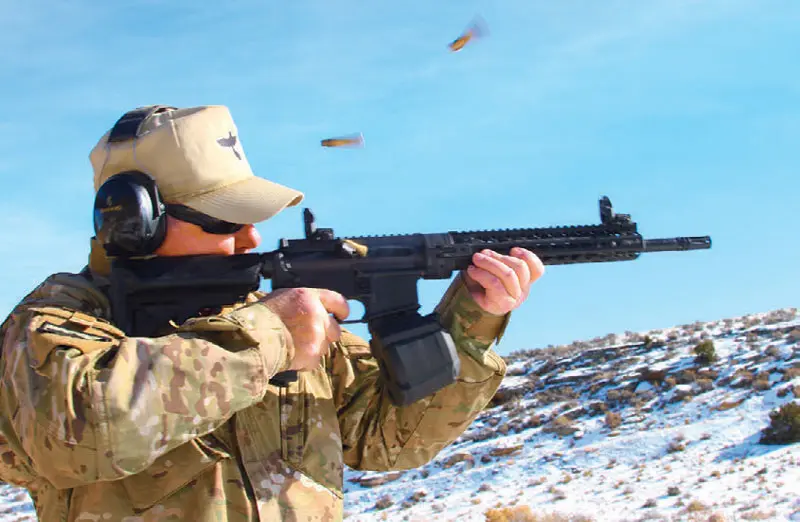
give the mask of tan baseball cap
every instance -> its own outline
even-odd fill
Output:
[[[215,218],[235,223],[250,224],[264,221],[286,208],[299,204],[304,196],[301,192],[254,175],[243,150],[237,128],[227,107],[223,106],[201,106],[190,108],[169,109],[151,115],[142,122],[134,139],[109,143],[110,130],[104,135],[90,153],[90,160],[93,166],[95,192],[111,175],[130,170],[141,170],[153,177],[165,202],[182,204]]]

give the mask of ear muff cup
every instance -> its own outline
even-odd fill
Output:
[[[151,255],[163,242],[166,235],[166,221],[165,208],[154,179],[146,173],[139,171],[125,171],[109,178],[98,190],[95,197],[93,222],[96,237],[104,247],[108,255],[114,257],[132,257]]]

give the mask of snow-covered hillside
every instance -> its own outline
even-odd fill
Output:
[[[593,520],[597,521],[680,520],[726,521],[743,520],[800,520],[800,444],[760,445],[761,432],[770,425],[770,412],[800,397],[800,319],[796,309],[784,309],[710,323],[697,323],[648,332],[628,332],[569,345],[515,353],[508,357],[509,374],[491,404],[458,441],[443,451],[432,463],[412,471],[388,473],[365,473],[347,469],[345,519],[350,522],[389,521],[476,521]],[[28,495],[4,484],[0,488],[0,522],[36,520]],[[712,340],[717,359],[710,363],[699,362],[693,347],[705,340]]]
[[[423,468],[400,473],[365,473],[347,470],[346,520],[353,522],[380,520],[436,521],[631,520],[800,520],[800,443],[785,445],[759,445],[762,430],[770,424],[769,412],[800,397],[800,322],[795,308],[708,323],[698,323],[649,332],[629,333],[509,356],[509,374],[491,404],[460,439]],[[710,364],[697,363],[693,348],[704,339],[712,340],[718,359]]]

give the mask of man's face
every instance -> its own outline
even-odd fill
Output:
[[[159,256],[212,255],[229,255],[246,253],[257,247],[262,240],[254,225],[244,225],[242,229],[232,234],[214,234],[204,231],[200,226],[180,220],[168,215],[167,220],[167,231],[165,241],[154,253]]]

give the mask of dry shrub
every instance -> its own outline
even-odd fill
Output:
[[[751,386],[755,378],[752,372],[742,369],[738,369],[733,376],[733,381],[731,384],[732,387],[737,388],[747,387]]]
[[[501,419],[498,417],[490,417],[485,420],[485,423],[491,427],[495,427],[500,423]]]
[[[488,408],[494,407],[506,404],[513,401],[517,401],[527,393],[527,389],[523,387],[517,387],[513,388],[499,388],[490,401],[487,407]]]
[[[780,309],[772,311],[768,313],[764,316],[763,323],[767,325],[770,325],[782,322],[786,322],[792,320],[797,315],[797,309]]]
[[[707,378],[700,378],[695,381],[697,385],[701,392],[706,392],[710,391],[714,388],[713,381]]]
[[[571,435],[577,431],[578,429],[570,418],[562,415],[555,418],[547,425],[543,428],[543,432],[548,433],[555,433],[560,436],[566,436]]]
[[[666,342],[663,338],[656,338],[646,335],[643,341],[645,348],[650,349],[659,348],[665,346]]]
[[[588,406],[582,406],[576,402],[572,402],[565,405],[557,411],[567,417],[573,420],[576,420],[581,417],[587,415],[590,411]]]
[[[608,410],[608,406],[604,403],[599,401],[595,401],[588,404],[589,413],[592,416],[604,414]]]
[[[516,506],[512,508],[508,508],[490,509],[485,512],[485,522],[532,522],[536,521],[532,512],[529,506]]]
[[[695,395],[695,391],[691,388],[687,389],[680,388],[676,388],[675,391],[670,400],[670,402],[689,401],[693,399],[691,398]]]
[[[698,512],[707,511],[709,507],[698,500],[692,500],[686,507],[686,511],[690,513],[694,513]]]
[[[752,384],[753,388],[760,391],[764,391],[769,390],[771,386],[769,380],[769,373],[765,372],[760,372],[756,377]]]
[[[800,404],[789,402],[769,414],[771,422],[769,426],[762,431],[762,435],[759,442],[762,444],[787,444],[796,442],[800,442]]]
[[[462,435],[462,440],[469,442],[478,442],[494,438],[497,434],[495,430],[488,428],[482,428],[472,432]]]
[[[622,421],[620,413],[609,411],[607,411],[605,415],[605,423],[608,428],[613,430],[620,426]]]
[[[799,377],[800,377],[800,368],[787,368],[783,373],[782,381],[787,382]]]
[[[493,457],[508,456],[520,452],[523,448],[523,444],[516,445],[507,447],[499,447],[493,448],[489,451],[489,455]]]
[[[640,380],[648,382],[652,384],[659,384],[663,383],[664,379],[666,378],[667,372],[666,370],[653,370],[649,368],[646,368],[640,372]]]
[[[752,315],[747,315],[742,318],[742,323],[745,328],[750,328],[757,325],[761,324],[763,320],[762,318]]]
[[[617,375],[617,371],[607,370],[602,370],[595,373],[591,376],[592,380],[591,382],[608,382],[613,380]]]
[[[539,405],[547,405],[559,402],[571,401],[579,398],[581,396],[570,386],[562,386],[560,387],[554,387],[537,392],[534,398]]]
[[[416,491],[409,496],[408,500],[415,503],[419,502],[427,496],[427,492],[421,489]]]
[[[748,343],[757,343],[759,340],[759,336],[758,332],[753,331],[749,332],[745,335],[745,341]]]
[[[696,345],[693,349],[693,351],[696,355],[695,361],[700,364],[712,364],[717,358],[714,344],[712,340],[706,339]]]
[[[442,463],[442,468],[447,469],[456,465],[462,462],[466,462],[468,466],[474,465],[474,457],[468,453],[460,452],[450,456],[449,458]]]
[[[380,497],[376,502],[373,509],[379,510],[386,509],[392,506],[394,503],[390,495],[387,494]]]
[[[683,435],[677,435],[673,440],[669,442],[666,451],[669,453],[673,453],[682,451],[686,448],[686,444],[685,439]]]
[[[787,334],[787,339],[791,342],[793,342],[800,341],[800,329],[796,328],[792,330]]]
[[[677,384],[691,384],[696,381],[697,375],[696,370],[690,368],[679,371],[675,375]]]
[[[496,508],[490,509],[485,512],[485,522],[593,522],[593,518],[582,515],[566,515],[555,513],[534,514],[528,505],[520,506]]]
[[[538,427],[542,424],[543,420],[541,415],[536,414],[532,414],[521,417],[509,419],[507,426],[516,433],[526,429]]]
[[[634,392],[630,390],[626,389],[612,389],[607,392],[606,398],[609,406],[623,406],[629,404],[635,396]]]

